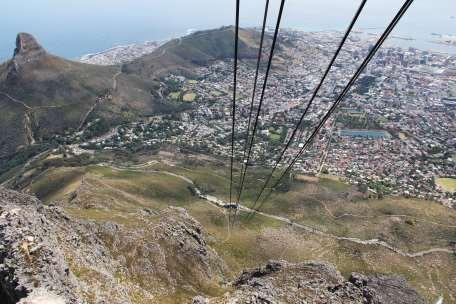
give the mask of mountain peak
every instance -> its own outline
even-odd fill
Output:
[[[25,66],[30,63],[37,61],[44,57],[46,53],[45,49],[37,42],[33,35],[26,33],[18,33],[16,40],[16,46],[11,63],[9,64],[8,79],[15,78]]]
[[[42,47],[31,34],[25,33],[20,33],[17,35],[16,42],[16,47],[14,51],[14,57],[19,56],[17,55],[28,56],[32,56],[44,53],[45,52],[43,48]]]

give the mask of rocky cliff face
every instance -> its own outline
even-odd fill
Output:
[[[25,33],[19,33],[16,38],[16,47],[13,56],[11,60],[8,64],[7,69],[6,80],[12,82],[16,81],[20,76],[21,72],[27,73],[24,71],[28,68],[32,68],[33,64],[45,58],[47,54],[45,50],[36,40],[32,35]]]
[[[26,64],[38,60],[46,55],[46,52],[33,36],[27,33],[18,33],[16,40],[16,47],[14,51],[14,54],[12,62],[16,72],[19,72],[20,68]]]
[[[33,36],[27,33],[19,33],[16,38],[16,48],[14,51],[14,57],[32,57],[30,58],[36,57],[45,53],[44,49],[42,47],[36,40]]]
[[[58,209],[50,207],[43,207],[40,201],[31,197],[10,191],[0,190],[0,238],[1,242],[0,249],[0,297],[5,304],[14,303],[25,297],[35,289],[40,288],[53,292],[66,299],[71,303],[76,303],[78,298],[76,294],[77,284],[75,277],[70,273],[68,265],[65,260],[64,253],[60,247],[58,237],[53,228],[53,224],[46,216],[53,213],[65,220]]]

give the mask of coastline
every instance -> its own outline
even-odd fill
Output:
[[[90,64],[109,65],[114,65],[119,64],[136,59],[144,55],[150,54],[158,48],[177,37],[172,35],[172,37],[156,41],[150,41],[150,40],[139,43],[119,44],[104,50],[98,52],[86,54],[79,57],[73,60]],[[190,35],[196,31],[195,29],[187,29],[185,34],[176,36],[181,38]]]
[[[86,54],[76,59],[77,61],[90,64],[112,65],[121,64],[138,58],[144,55],[152,53],[156,49],[171,40],[177,38],[174,36],[160,41],[146,41],[142,43],[120,44],[98,52]],[[388,47],[413,48],[423,51],[427,51],[433,53],[456,55],[456,36],[436,33],[429,33],[428,38],[418,38],[407,35],[392,35],[384,45]],[[359,28],[353,30],[353,34],[362,39],[370,40],[379,36],[380,28]],[[293,27],[283,28],[284,31],[295,31],[311,33],[342,33],[342,31],[337,29],[323,30],[312,30]],[[446,37],[455,37],[455,43],[445,43],[432,37],[438,37],[443,40]],[[197,31],[193,29],[188,29],[183,35],[178,37],[183,38]]]

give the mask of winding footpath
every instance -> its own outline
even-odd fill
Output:
[[[15,98],[8,94],[0,91],[0,95],[2,95],[6,97],[10,100],[14,102],[15,103],[19,104],[25,108],[27,110],[34,110],[24,102]]]
[[[97,100],[89,109],[84,115],[82,118],[80,123],[77,129],[78,131],[82,131],[83,128],[89,116],[95,109],[99,102]]]
[[[306,232],[328,238],[334,239],[340,241],[345,241],[367,246],[379,246],[405,257],[412,258],[418,258],[426,255],[438,253],[455,254],[454,250],[447,248],[430,248],[430,249],[417,252],[406,252],[383,241],[377,239],[363,240],[358,238],[348,237],[342,237],[319,230],[310,226],[294,222],[287,218],[266,213],[252,209],[240,204],[239,207],[240,211],[253,213],[288,224],[292,227],[297,228]],[[212,195],[203,194],[201,190],[197,188],[192,180],[185,176],[162,170],[143,170],[154,163],[158,163],[158,161],[151,161],[143,164],[125,167],[117,167],[110,164],[98,164],[101,166],[110,167],[115,170],[125,170],[155,173],[159,173],[173,176],[182,180],[194,187],[196,194],[202,199],[217,207],[225,209],[229,208],[229,205],[222,200]]]
[[[118,71],[115,75],[114,73],[113,79],[112,77],[113,82],[112,86],[113,90],[113,92],[117,91],[118,84],[118,80],[117,79],[122,73],[122,71]]]
[[[0,91],[0,95],[2,95],[7,98],[13,102],[18,104],[24,107],[26,110],[31,111],[36,110],[34,109],[39,109],[58,108],[65,107],[65,105],[54,105],[36,106],[32,107],[28,106],[25,102],[18,99],[4,92]]]
[[[104,102],[107,98],[106,95],[102,97],[98,96],[95,102],[90,108],[84,115],[82,118],[78,128],[78,131],[82,131],[83,128],[86,123],[87,120],[90,115],[95,109],[98,105]],[[119,71],[114,74],[112,78],[112,92],[113,92],[117,91],[118,83],[118,79],[117,79],[122,73],[121,69]]]

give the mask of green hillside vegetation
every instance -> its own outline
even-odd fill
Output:
[[[16,51],[13,58],[0,66],[0,158],[8,157],[18,149],[38,142],[47,141],[57,134],[64,134],[77,131],[84,123],[97,117],[102,117],[110,124],[117,124],[122,121],[122,114],[126,109],[135,115],[152,114],[160,110],[155,91],[159,87],[157,83],[143,81],[135,76],[121,75],[119,67],[96,66],[69,61],[49,54],[39,45],[31,35],[25,34],[19,34]]]
[[[300,261],[308,259],[326,260],[336,265],[346,275],[354,271],[366,273],[397,273],[406,277],[414,287],[430,300],[442,294],[449,300],[455,283],[451,278],[456,271],[456,256],[448,253],[435,253],[414,258],[406,257],[380,246],[359,244],[309,232],[277,220],[259,215],[250,220],[247,213],[241,213],[238,225],[228,233],[226,210],[217,207],[195,196],[190,183],[181,177],[191,179],[196,186],[205,192],[220,198],[228,199],[228,168],[210,161],[204,162],[173,161],[173,166],[160,161],[160,157],[156,157],[157,162],[151,162],[147,165],[124,167],[125,163],[116,167],[93,166],[51,169],[37,178],[25,190],[38,195],[48,202],[63,200],[68,211],[72,214],[82,218],[101,222],[112,221],[133,229],[138,229],[137,213],[145,208],[154,212],[172,205],[186,208],[208,231],[212,238],[210,243],[225,260],[233,277],[243,268],[255,266],[270,259],[285,259],[291,261]],[[301,179],[291,182],[287,191],[277,192],[263,205],[262,212],[287,217],[293,221],[335,236],[365,239],[379,239],[405,252],[416,252],[433,248],[451,248],[456,240],[456,213],[436,203],[414,199],[388,198],[381,200],[367,199],[353,187],[331,177]],[[266,170],[257,167],[248,178],[243,204],[250,205],[260,185],[258,179],[264,178]]]
[[[69,61],[52,55],[46,52],[31,35],[22,33],[18,35],[16,50],[12,59],[0,65],[0,162],[22,148],[41,142],[47,142],[57,134],[61,135],[73,133],[90,121],[100,117],[110,126],[134,120],[141,116],[153,115],[157,113],[174,113],[182,110],[179,106],[161,99],[159,92],[160,83],[156,80],[168,72],[191,74],[193,68],[216,60],[232,58],[233,52],[232,44],[234,36],[233,27],[225,27],[220,29],[198,32],[186,37],[168,42],[152,53],[123,66],[98,66]],[[240,58],[246,59],[255,58],[259,36],[258,31],[241,29],[240,34]],[[182,98],[189,103],[198,97],[190,92]],[[179,99],[180,95],[172,94],[171,99]]]
[[[121,67],[125,73],[138,75],[143,79],[154,79],[170,72],[193,76],[192,70],[194,67],[206,65],[216,60],[220,60],[233,58],[234,52],[234,27],[223,27],[219,29],[197,32],[194,33],[181,39],[175,39],[165,44],[153,52]],[[260,38],[258,31],[242,29],[240,30],[239,51],[239,58],[244,59],[252,59],[256,58],[258,50],[257,49]]]
[[[181,93],[179,92],[172,92],[167,96],[172,100],[178,100],[180,97]]]
[[[442,187],[443,190],[449,192],[456,192],[456,179],[454,178],[440,178],[436,179],[436,184],[441,187]]]
[[[269,128],[269,135],[268,137],[270,142],[275,145],[279,145],[280,144],[284,141],[287,134],[287,128],[286,128],[282,126],[276,128],[272,127]]]

